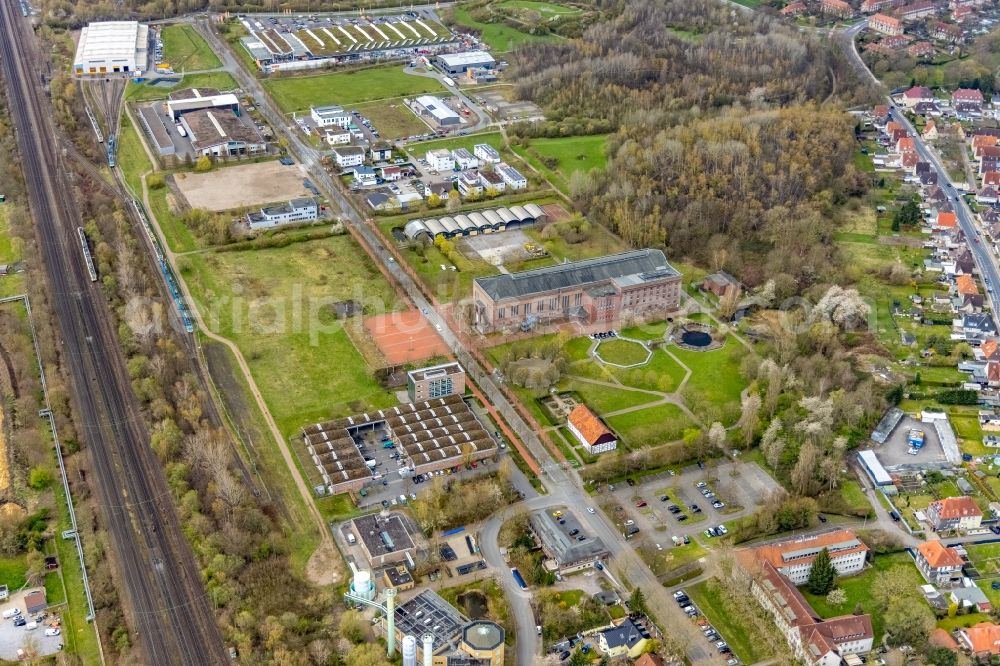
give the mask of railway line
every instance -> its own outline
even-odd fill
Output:
[[[136,645],[138,664],[221,664],[227,661],[221,636],[188,545],[184,540],[162,469],[148,445],[149,441],[120,351],[107,305],[89,277],[76,230],[81,224],[66,173],[61,167],[48,100],[38,87],[34,37],[15,0],[0,0],[0,69],[4,77],[30,203],[60,337],[62,360],[72,379],[74,402],[81,434],[89,451],[97,488],[96,496],[110,541],[117,582]]]

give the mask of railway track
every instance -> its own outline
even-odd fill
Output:
[[[0,0],[0,59],[26,183],[52,302],[59,326],[62,359],[71,377],[80,431],[90,453],[102,517],[109,536],[117,580],[139,655],[138,664],[219,664],[227,662],[222,640],[192,555],[180,529],[163,472],[148,445],[149,441],[120,351],[112,321],[100,292],[90,282],[76,238],[79,216],[57,149],[49,102],[38,86],[38,75],[32,67],[35,39],[15,0]]]

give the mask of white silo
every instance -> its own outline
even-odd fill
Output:
[[[416,652],[417,648],[417,639],[412,635],[407,635],[403,637],[402,644],[402,650],[403,666],[417,666],[417,656]]]
[[[423,666],[433,666],[433,651],[434,635],[430,632],[423,634],[422,639],[423,649],[422,647]]]
[[[352,595],[368,600],[374,600],[376,593],[376,589],[370,571],[362,569],[357,569],[352,562],[351,567],[353,574],[350,590]]]

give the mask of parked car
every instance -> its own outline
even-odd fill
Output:
[[[636,507],[641,508],[648,506],[647,502],[644,500],[640,500],[640,501],[636,503]]]
[[[25,626],[27,622],[25,618],[19,615],[15,617],[13,623],[15,627]]]
[[[3,611],[2,616],[3,619],[10,619],[17,616],[21,615],[20,609],[15,607],[7,610]]]
[[[58,636],[61,634],[61,630],[56,627],[51,627],[44,630],[44,635],[51,637]]]
[[[716,500],[717,501],[713,501],[712,506],[717,509],[725,508],[725,504],[723,502]],[[825,517],[824,519],[823,517],[822,522],[826,522]]]

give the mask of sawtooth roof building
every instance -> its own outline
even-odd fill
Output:
[[[655,249],[643,249],[510,274],[476,278],[473,284],[473,298],[475,309],[475,327],[483,334],[518,326],[523,330],[530,330],[535,324],[571,321],[587,326],[602,324],[610,327],[626,314],[640,316],[670,312],[679,308],[681,279],[680,273],[668,264],[662,251]]]

